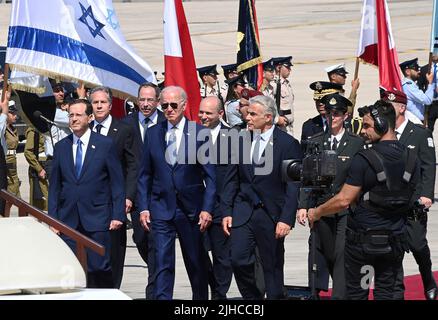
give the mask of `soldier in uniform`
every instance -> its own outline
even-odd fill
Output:
[[[420,163],[420,187],[415,194],[415,199],[427,209],[431,207],[434,198],[434,194],[436,163],[435,149],[433,139],[430,131],[422,126],[414,124],[405,117],[407,98],[403,92],[394,90],[383,92],[382,99],[392,104],[396,113],[396,122],[395,126],[397,139],[405,146],[413,151],[417,152]],[[429,246],[426,238],[427,230],[427,215],[425,211],[413,210],[408,214],[407,227],[407,231],[409,248],[413,255],[418,265],[422,279],[426,299],[431,300],[436,299],[437,293],[437,286],[432,273],[432,265]],[[403,299],[404,286],[403,279],[403,269],[397,274],[395,299]]]
[[[334,93],[338,93],[342,91],[342,86],[338,84],[333,83],[324,81],[316,81],[309,85],[310,89],[314,90],[314,94],[313,99],[315,102],[316,109],[319,114],[311,119],[306,120],[303,124],[302,128],[301,141],[301,145],[305,144],[306,140],[317,133],[325,131],[327,124],[325,115],[326,111],[325,106],[322,102],[322,98],[326,95]]]
[[[17,197],[21,197],[20,192],[20,181],[17,174],[17,165],[16,152],[19,142],[17,130],[13,125],[16,121],[17,117],[17,110],[13,101],[9,101],[9,110],[6,129],[5,134],[6,143],[8,148],[6,156],[7,174],[7,180],[8,182],[7,191],[17,196]],[[5,217],[9,217],[12,204],[6,201],[5,210]]]
[[[338,64],[325,68],[330,82],[334,83],[339,84],[344,87],[348,73],[343,62],[342,64]],[[349,97],[348,98],[352,104],[349,108],[348,113],[352,115],[356,103],[357,93],[360,83],[359,78],[351,80],[351,85],[352,89]],[[342,89],[343,96],[346,90]]]
[[[419,88],[416,82],[419,79],[420,71],[417,58],[403,62],[399,65],[404,76],[402,80],[402,88],[407,97],[407,106],[406,117],[411,121],[418,124],[423,124],[425,105],[429,105],[433,102],[434,91],[437,87],[433,82],[434,73],[429,72],[426,76],[428,84],[426,91],[424,92]]]
[[[406,224],[406,216],[413,203],[413,194],[419,178],[419,171],[416,154],[403,146],[396,138],[395,129],[395,111],[391,104],[380,100],[373,105],[365,107],[359,109],[359,113],[363,118],[363,126],[362,133],[367,142],[373,143],[372,148],[361,151],[354,156],[345,183],[340,192],[328,201],[321,205],[308,211],[308,218],[311,225],[320,218],[348,208],[353,203],[357,204],[347,217],[347,226],[345,248],[345,272],[348,298],[354,300],[364,300],[368,298],[372,278],[374,275],[374,300],[393,300],[397,272],[402,266],[403,255],[407,248],[405,232]]]
[[[352,160],[356,153],[363,149],[363,139],[356,135],[344,129],[344,122],[348,115],[347,110],[351,103],[348,99],[342,96],[338,93],[326,94],[322,99],[322,103],[325,107],[325,115],[328,126],[331,122],[331,130],[318,133],[310,138],[309,141],[318,145],[323,150],[335,150],[338,158],[336,165],[336,176],[328,192],[319,197],[317,204],[322,204],[339,192],[346,179]],[[332,299],[345,299],[346,295],[344,257],[344,252],[345,234],[348,210],[342,209],[329,216],[323,217],[315,228],[315,239],[309,239],[309,241],[315,241],[317,252],[324,257],[325,263],[317,263],[318,267],[316,278],[317,289],[325,289],[328,284],[324,276],[325,272],[324,268],[326,265],[333,280],[333,284]],[[300,198],[299,209],[297,212],[297,220],[300,224],[304,225],[308,208],[312,205],[309,201],[309,196],[306,189],[302,189],[300,193]],[[310,144],[308,144],[306,153],[310,152]],[[309,268],[313,263],[311,261]]]
[[[202,85],[200,89],[201,98],[204,98],[208,96],[219,96],[220,92],[218,83],[217,78],[218,73],[216,69],[216,65],[212,65],[208,66],[197,68],[199,75],[199,76],[202,81]]]
[[[275,101],[276,101],[279,116],[276,125],[281,129],[289,134],[293,136],[294,108],[294,95],[291,84],[289,78],[291,72],[291,68],[293,65],[291,61],[292,56],[285,57],[273,58],[274,67],[278,68],[279,76],[276,85]]]
[[[238,76],[225,81],[229,87],[227,95],[227,100],[224,106],[226,118],[228,123],[231,128],[237,125],[243,125],[244,121],[239,110],[239,101],[241,97],[241,92],[246,87],[246,83],[242,74]]]
[[[275,86],[276,84],[274,80],[275,74],[275,68],[273,64],[273,60],[271,59],[263,63],[263,82],[261,87],[260,90],[263,94],[263,95],[268,96],[274,99],[275,101]]]
[[[47,173],[45,169],[47,158],[45,151],[44,144],[45,141],[44,136],[32,127],[28,127],[25,134],[26,142],[24,150],[24,154],[29,166],[28,175],[29,173],[30,195],[30,204],[42,210],[48,211],[48,184]]]
[[[226,65],[222,65],[223,72],[225,80],[229,80],[232,78],[239,76],[240,73],[237,72],[237,64],[230,64]],[[224,99],[226,98],[228,90],[228,85],[225,81],[224,83],[220,89],[221,97],[222,95],[223,101],[222,100],[223,104],[225,101]]]
[[[426,76],[429,72],[429,71],[433,72],[434,76],[434,80],[435,86],[437,82],[437,73],[438,55],[433,54],[432,57],[432,65],[427,64],[421,67],[420,72],[420,76],[417,82],[418,86],[423,92],[427,91],[429,84]],[[436,120],[438,117],[438,94],[435,89],[433,97],[433,101],[431,105],[426,106],[425,117],[428,112],[427,124],[428,128],[433,132]]]

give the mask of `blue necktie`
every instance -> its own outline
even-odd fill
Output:
[[[76,177],[79,178],[81,172],[82,166],[82,143],[80,139],[78,139],[77,144],[76,156],[75,163],[75,169]]]
[[[97,133],[101,134],[99,133],[101,133],[101,129],[103,128],[103,125],[99,124],[97,124],[95,128]]]
[[[145,118],[142,123],[143,129],[143,141],[146,135],[146,132],[148,128],[148,124],[150,120],[149,118]]]

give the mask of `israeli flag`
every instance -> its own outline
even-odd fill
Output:
[[[87,85],[102,85],[110,87],[118,93],[136,96],[139,85],[147,81],[156,83],[154,74],[148,64],[137,55],[127,43],[122,34],[111,0],[21,0],[12,2],[12,8],[7,47],[6,61],[14,69],[72,81],[82,81]]]

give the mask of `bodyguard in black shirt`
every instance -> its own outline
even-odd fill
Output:
[[[392,105],[383,101],[377,101],[373,106],[359,108],[363,121],[362,135],[374,146],[370,149],[359,152],[354,158],[346,181],[340,192],[333,198],[314,209],[309,209],[308,218],[311,224],[322,217],[347,208],[357,199],[356,207],[348,217],[345,250],[345,262],[347,293],[348,299],[367,299],[373,274],[375,283],[374,296],[375,300],[394,299],[395,277],[397,270],[402,267],[402,262],[407,243],[405,234],[406,224],[406,216],[412,205],[412,196],[415,190],[419,175],[415,153],[408,151],[396,138],[394,130],[395,124],[395,112]]]

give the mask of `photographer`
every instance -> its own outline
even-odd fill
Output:
[[[404,92],[394,90],[390,92],[386,91],[382,93],[382,99],[392,104],[395,110],[396,116],[396,135],[401,144],[417,152],[420,163],[420,187],[416,192],[415,198],[422,207],[417,207],[417,210],[412,210],[408,215],[407,233],[408,237],[409,248],[418,264],[422,279],[426,300],[435,300],[437,295],[437,286],[432,273],[432,264],[430,255],[430,251],[426,237],[427,231],[427,212],[431,205],[434,194],[436,164],[435,148],[430,130],[408,120],[405,115],[406,110],[407,98]],[[403,278],[403,269],[400,269],[397,276],[395,297],[403,298],[404,287]]]
[[[337,93],[333,93],[324,96],[321,101],[325,108],[326,123],[331,124],[331,129],[317,134],[310,138],[306,153],[309,154],[311,146],[318,145],[321,150],[332,150],[336,151],[337,158],[336,163],[336,176],[330,188],[318,199],[317,204],[323,203],[339,192],[345,180],[353,158],[356,153],[363,149],[363,139],[345,130],[344,126],[344,122],[348,115],[347,110],[351,103],[348,99]],[[322,264],[317,262],[318,268],[316,284],[317,289],[326,289],[328,280],[324,275],[324,268],[325,263],[333,280],[333,286],[332,299],[345,299],[344,251],[346,218],[347,210],[339,210],[333,215],[321,219],[316,228],[316,239],[309,239],[309,242],[314,240],[318,250],[317,254],[325,260]],[[305,208],[311,207],[309,194],[305,188],[301,188],[299,208],[296,218],[299,223],[304,225],[307,211]],[[309,256],[309,267],[312,263]],[[321,259],[317,257],[317,261]]]
[[[394,131],[395,125],[395,111],[391,104],[379,100],[374,105],[360,108],[359,112],[363,119],[362,133],[368,142],[373,143],[373,147],[358,153],[353,159],[345,184],[337,195],[325,203],[308,211],[308,218],[311,225],[322,217],[347,209],[353,202],[357,201],[357,205],[352,213],[347,216],[347,225],[345,249],[345,266],[347,293],[349,299],[367,299],[373,274],[375,283],[374,300],[394,299],[395,280],[397,271],[402,267],[402,260],[407,247],[407,243],[405,235],[406,223],[406,217],[413,204],[413,196],[419,176],[415,152],[411,152],[409,148],[405,148],[397,139]]]

